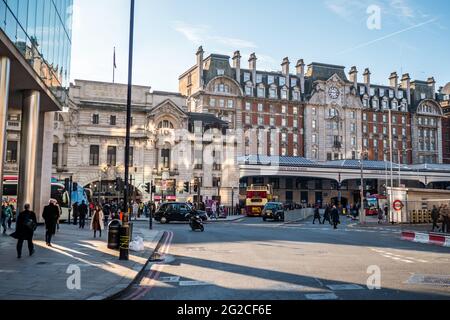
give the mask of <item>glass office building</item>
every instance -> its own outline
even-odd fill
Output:
[[[0,27],[11,41],[19,50],[38,75],[60,100],[65,100],[60,94],[64,93],[69,86],[70,76],[70,65],[72,30],[72,22],[73,0],[0,0]]]

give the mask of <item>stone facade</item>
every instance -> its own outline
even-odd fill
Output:
[[[193,183],[196,177],[202,177],[201,193],[203,200],[215,198],[220,194],[223,205],[231,205],[232,187],[236,185],[239,178],[236,172],[237,165],[232,161],[224,161],[226,153],[220,149],[226,139],[226,123],[217,118],[189,112],[185,104],[186,98],[179,94],[153,91],[148,87],[133,86],[131,142],[132,154],[130,174],[132,185],[136,188],[139,199],[149,200],[151,195],[145,192],[145,183],[153,182],[157,187],[156,201],[163,195],[165,199],[181,201],[194,200],[193,188],[188,192],[183,191],[185,182]],[[55,149],[58,162],[54,169],[54,174],[60,179],[71,177],[81,185],[98,191],[101,185],[100,197],[114,198],[118,196],[113,188],[116,177],[123,177],[125,158],[126,97],[126,85],[77,80],[70,88],[71,105],[68,113],[62,114],[64,121],[59,122],[55,134]],[[207,141],[206,135],[211,134],[220,142]],[[211,155],[216,157],[211,161],[206,161]],[[160,190],[166,185],[165,192]]]

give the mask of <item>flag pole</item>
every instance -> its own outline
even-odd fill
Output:
[[[116,61],[116,49],[114,46],[113,61],[113,85],[115,82],[115,77]]]

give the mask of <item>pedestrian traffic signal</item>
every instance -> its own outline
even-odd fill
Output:
[[[190,189],[190,184],[189,182],[185,182],[184,185],[184,191],[185,193],[189,193]]]
[[[150,193],[151,189],[151,183],[146,183],[145,187],[145,191],[148,193]]]
[[[156,186],[152,186],[151,189],[151,193],[154,194],[156,193]]]
[[[198,184],[194,184],[193,190],[195,194],[196,193],[198,192]]]

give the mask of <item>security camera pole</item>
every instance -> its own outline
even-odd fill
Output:
[[[129,176],[130,154],[131,109],[132,87],[132,77],[133,55],[134,22],[134,16],[135,0],[131,0],[130,19],[129,49],[128,81],[127,106],[126,131],[125,161],[125,181],[124,204],[124,214],[122,230],[120,240],[120,260],[129,260],[129,247],[130,237],[129,214],[129,205],[128,200],[130,187],[129,184]]]

